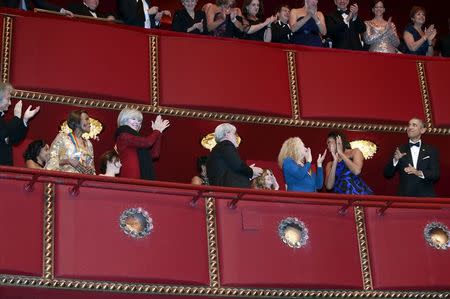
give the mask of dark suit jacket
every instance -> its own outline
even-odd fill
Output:
[[[195,11],[195,16],[193,20],[188,12],[184,9],[175,12],[172,22],[172,30],[179,32],[187,32],[187,29],[191,27],[196,23],[203,21],[203,32],[201,32],[197,29],[189,33],[202,34],[208,34],[206,16],[203,11]]]
[[[68,6],[68,10],[69,10],[75,14],[86,16],[93,17],[93,16],[90,12],[89,8],[81,2],[82,3],[74,3]],[[109,16],[108,15],[101,13],[100,13],[96,11],[95,14],[96,12],[97,17],[101,18],[105,18]]]
[[[26,5],[28,10],[32,10],[34,8],[32,7],[39,8],[59,12],[62,8],[52,4],[51,4],[44,0],[25,0]],[[5,7],[18,8],[20,7],[21,0],[3,0],[2,2]]]
[[[12,166],[13,162],[12,145],[20,142],[26,136],[27,128],[24,124],[22,119],[15,117],[9,122],[5,121],[0,115],[0,165],[7,165]]]
[[[332,39],[333,43],[333,48],[336,48],[352,50],[362,50],[362,46],[360,40],[359,35],[367,30],[364,22],[358,16],[355,21],[350,21],[350,26],[346,25],[341,14],[337,10],[332,14],[326,16],[327,35]]]
[[[144,27],[145,21],[145,19],[139,19],[138,15],[137,14],[137,1],[135,0],[118,0],[119,8],[119,13],[120,17],[124,22],[126,24],[134,26]],[[150,24],[151,28],[154,28],[158,27],[155,22],[155,15],[150,15]],[[151,9],[152,6],[149,0],[144,0]]]
[[[388,178],[393,177],[398,170],[400,177],[400,183],[398,191],[399,196],[430,197],[436,196],[433,184],[438,180],[440,175],[438,151],[433,147],[422,142],[417,163],[417,169],[422,171],[425,178],[421,179],[415,175],[410,175],[404,172],[404,168],[408,167],[408,164],[414,165],[413,164],[411,152],[408,143],[399,147],[400,152],[407,154],[404,157],[400,159],[395,168],[391,159],[384,169],[384,175]]]
[[[275,21],[271,26],[272,33],[272,37],[271,42],[282,43],[290,43],[291,40],[293,35],[291,30],[288,25],[283,23],[279,21]]]
[[[209,156],[206,165],[208,178],[211,185],[231,187],[250,188],[250,180],[253,175],[253,171],[245,162],[241,160],[236,147],[230,141],[226,140],[219,143],[214,147]]]

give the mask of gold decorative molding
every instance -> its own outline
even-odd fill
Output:
[[[290,92],[291,99],[292,113],[292,118],[297,121],[300,117],[299,107],[298,86],[297,74],[296,59],[296,55],[294,51],[288,51],[287,54],[288,72]]]
[[[425,117],[425,124],[428,130],[433,128],[433,123],[431,105],[429,97],[428,87],[425,68],[424,62],[418,61],[416,65],[417,65],[417,70],[419,81],[422,98],[423,106]]]
[[[54,278],[54,208],[55,188],[53,184],[49,183],[45,185],[44,196],[44,225],[43,230],[44,234],[43,245],[43,279],[50,280]]]
[[[206,215],[207,232],[208,250],[209,274],[210,280],[210,287],[215,288],[220,287],[219,270],[218,250],[217,241],[216,216],[215,199],[210,197],[205,199]]]
[[[355,218],[357,233],[358,242],[360,258],[363,286],[364,290],[367,291],[373,290],[373,287],[371,271],[368,245],[367,238],[365,222],[365,216],[363,207],[355,206],[354,209]]]
[[[132,294],[170,295],[189,296],[228,297],[263,298],[296,298],[300,297],[323,298],[412,298],[418,298],[443,299],[450,298],[450,291],[390,291],[326,290],[273,289],[249,288],[228,288],[222,287],[218,288],[190,286],[156,285],[146,284],[124,283],[101,281],[90,281],[80,280],[58,279],[46,280],[42,278],[10,275],[0,275],[0,285],[7,286],[25,286],[41,288],[52,288],[88,291],[97,291]]]
[[[2,43],[1,56],[1,74],[3,83],[9,82],[10,72],[11,49],[12,45],[13,18],[6,15],[3,19]]]
[[[149,38],[150,61],[150,66],[151,88],[151,106],[155,107],[159,106],[159,58],[158,60],[159,54],[159,49],[158,36],[151,35]]]

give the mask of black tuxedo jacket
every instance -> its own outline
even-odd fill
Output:
[[[137,0],[119,0],[119,11],[120,17],[124,22],[126,24],[134,26],[144,27],[145,23],[145,19],[140,19],[137,14]],[[150,24],[151,28],[160,27],[156,25],[155,19],[155,15],[150,15]],[[149,0],[144,0],[151,9],[152,6]]]
[[[86,16],[93,17],[93,16],[90,12],[89,8],[83,3],[74,3],[68,6],[68,10],[69,10],[75,14]],[[101,13],[100,13],[96,11],[97,12],[95,12],[98,18],[104,18],[108,17],[108,15]]]
[[[195,11],[194,19],[192,19],[186,9],[182,9],[175,12],[172,22],[172,30],[179,32],[184,32],[186,33],[188,28],[192,27],[196,23],[200,23],[203,19],[203,32],[201,32],[197,29],[189,33],[201,34],[205,34],[204,35],[208,34],[206,16],[203,11]]]
[[[366,25],[358,15],[355,21],[350,21],[350,26],[347,26],[344,21],[343,17],[337,10],[332,14],[326,16],[327,35],[332,39],[333,43],[333,48],[336,48],[352,50],[362,50],[362,46],[360,40],[359,34],[366,32]]]
[[[283,23],[279,21],[275,21],[277,22],[272,23],[271,27],[272,33],[272,37],[271,42],[282,43],[290,43],[292,38],[293,33],[288,25]]]
[[[26,5],[28,10],[32,10],[34,8],[32,7],[43,9],[59,12],[62,8],[52,4],[51,4],[44,0],[25,0]],[[21,8],[20,7],[21,0],[4,0],[2,1],[1,1],[5,7],[17,8]]]
[[[209,156],[206,165],[208,178],[211,185],[231,187],[250,188],[250,180],[253,175],[253,170],[242,161],[235,146],[230,141],[226,140],[219,143],[214,147]]]
[[[20,142],[26,136],[27,128],[24,124],[22,119],[15,117],[9,122],[5,121],[0,115],[0,165],[5,165],[12,166],[13,162],[12,145]]]
[[[392,159],[387,164],[384,170],[385,177],[389,178],[394,176],[397,171],[400,173],[400,183],[398,191],[399,196],[430,197],[436,197],[433,184],[438,180],[440,175],[438,151],[434,147],[422,143],[420,150],[416,168],[424,173],[424,179],[420,178],[415,175],[409,175],[403,170],[409,165],[407,164],[413,165],[412,157],[409,144],[405,144],[399,147],[400,152],[407,154],[400,159],[396,166],[394,167]]]

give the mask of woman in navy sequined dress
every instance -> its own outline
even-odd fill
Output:
[[[328,148],[332,155],[333,161],[327,163],[325,184],[327,190],[331,190],[335,193],[342,194],[362,194],[371,195],[373,192],[368,185],[364,182],[360,176],[362,170],[364,158],[361,151],[358,148],[352,149],[344,134],[337,132],[332,132],[328,135],[327,144]]]
[[[319,11],[317,11],[318,0],[305,0],[305,4],[303,7],[296,9],[292,9],[290,13],[289,25],[293,33],[293,37],[292,42],[296,44],[311,46],[322,47],[321,35],[326,35],[326,29],[325,20],[323,14]]]

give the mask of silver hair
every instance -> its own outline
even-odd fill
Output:
[[[125,108],[120,113],[117,120],[118,127],[125,125],[127,125],[128,120],[133,118],[138,120],[142,122],[143,116],[141,112],[135,109]]]
[[[6,83],[0,82],[0,100],[4,100],[3,99],[5,92],[5,91],[9,90],[11,92],[13,88],[11,84],[10,83]]]
[[[218,143],[224,140],[225,137],[227,133],[232,132],[236,133],[236,127],[233,125],[228,123],[225,123],[218,125],[215,129],[214,133],[215,141]]]

